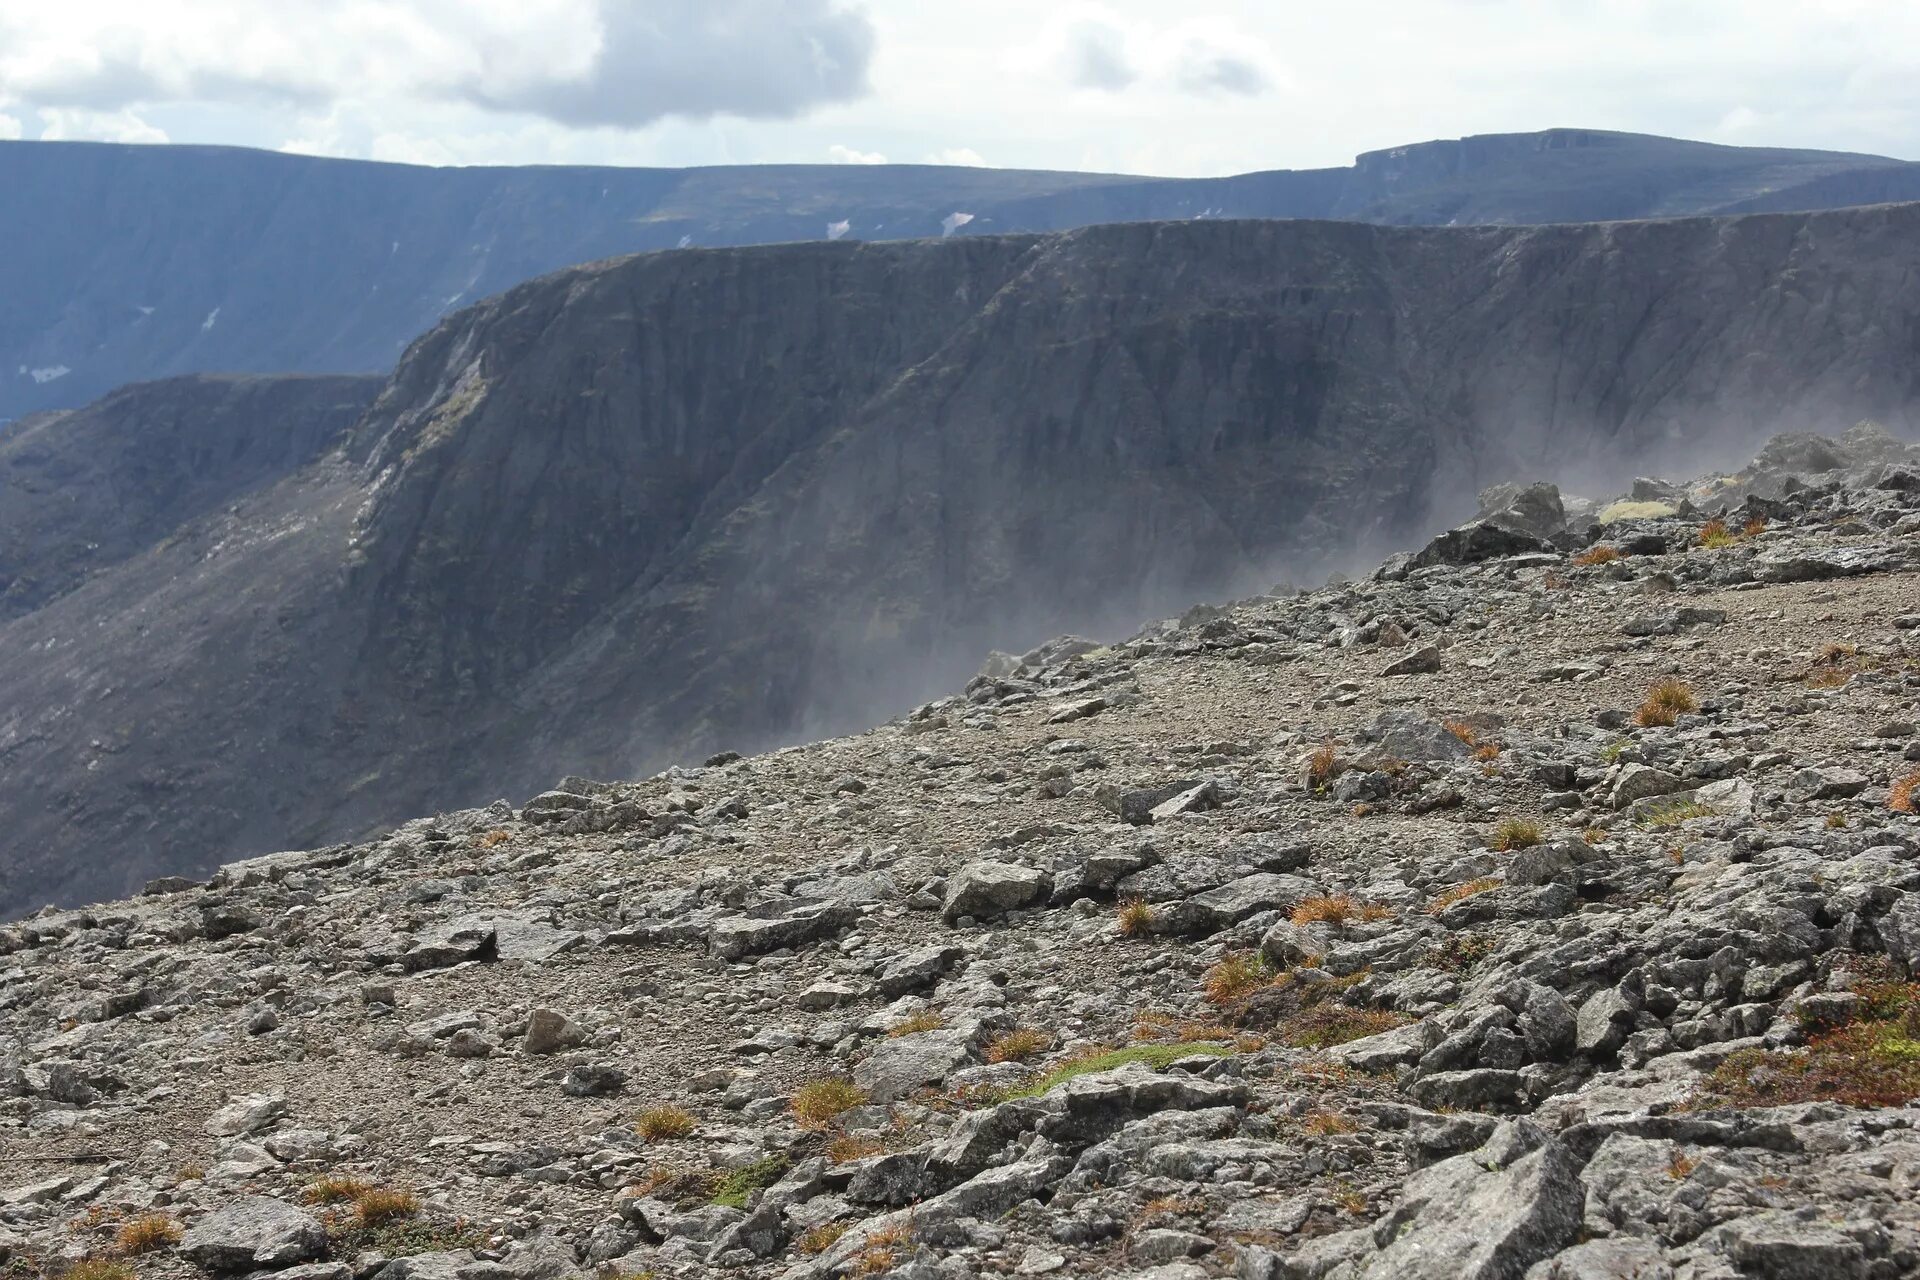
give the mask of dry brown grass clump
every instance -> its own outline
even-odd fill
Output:
[[[1709,520],[1702,526],[1699,536],[1700,545],[1710,549],[1719,549],[1734,545],[1740,539],[1731,530],[1724,519],[1716,517]]]
[[[1322,1109],[1308,1114],[1302,1123],[1302,1130],[1309,1136],[1323,1137],[1354,1133],[1362,1127],[1358,1122],[1339,1112]]]
[[[790,1110],[803,1127],[816,1128],[825,1127],[844,1113],[868,1101],[866,1093],[846,1078],[828,1077],[806,1083],[796,1090],[790,1101]]]
[[[1623,558],[1623,554],[1618,548],[1603,544],[1594,547],[1573,557],[1571,563],[1576,566],[1587,567],[1596,566],[1617,561]]]
[[[886,1034],[890,1037],[901,1037],[914,1034],[942,1029],[947,1025],[944,1015],[937,1011],[929,1010],[911,1015],[889,1028]]]
[[[1537,846],[1544,841],[1544,830],[1538,821],[1516,817],[1509,817],[1498,823],[1490,839],[1489,847],[1496,851],[1509,852]]]
[[[421,1210],[421,1201],[413,1192],[396,1188],[374,1187],[362,1193],[354,1202],[354,1214],[357,1225],[363,1228],[374,1228],[415,1215]]]
[[[475,838],[475,842],[481,849],[491,849],[512,839],[511,833],[504,829],[495,828]]]
[[[169,1215],[158,1213],[148,1213],[134,1217],[122,1224],[115,1236],[115,1247],[124,1255],[135,1256],[158,1251],[178,1243],[184,1233],[180,1223]]]
[[[1742,536],[1748,538],[1756,537],[1767,529],[1768,521],[1764,515],[1753,514],[1743,524],[1740,531]]]
[[[1340,772],[1337,744],[1330,738],[1320,744],[1309,756],[1306,768],[1306,779],[1309,785],[1316,788],[1324,787]]]
[[[1205,1000],[1216,1005],[1231,1004],[1266,985],[1272,978],[1264,962],[1255,951],[1230,952],[1209,969],[1203,980],[1203,992]]]
[[[1319,922],[1343,925],[1358,914],[1358,905],[1351,896],[1343,893],[1334,895],[1315,895],[1301,899],[1295,906],[1291,914],[1291,923],[1302,926]]]
[[[887,1150],[886,1144],[880,1140],[868,1137],[842,1134],[829,1141],[824,1148],[824,1153],[831,1162],[839,1164],[880,1154]]]
[[[1471,724],[1465,721],[1456,719],[1448,719],[1443,722],[1443,728],[1468,747],[1473,748],[1480,746],[1479,731]]]
[[[1131,938],[1143,937],[1150,933],[1155,922],[1153,907],[1142,898],[1130,898],[1120,903],[1117,914],[1117,921],[1120,934],[1124,937]]]
[[[693,1133],[697,1125],[696,1118],[684,1108],[672,1105],[661,1105],[646,1109],[637,1116],[634,1125],[635,1132],[648,1142],[668,1141],[683,1138]]]
[[[351,1175],[326,1175],[309,1182],[303,1190],[302,1197],[307,1203],[319,1205],[331,1205],[352,1202],[373,1189],[375,1185],[363,1178]]]
[[[1429,914],[1437,914],[1448,906],[1472,896],[1500,888],[1503,882],[1497,878],[1482,877],[1449,887],[1434,898],[1428,909]]]
[[[1144,1010],[1135,1015],[1132,1033],[1135,1041],[1170,1042],[1178,1044],[1219,1043],[1236,1040],[1237,1033],[1231,1028],[1216,1022],[1185,1018],[1159,1010]]]
[[[906,1225],[892,1225],[869,1234],[852,1260],[856,1275],[878,1275],[892,1269],[900,1260],[901,1253],[912,1240],[912,1232]]]
[[[986,1047],[986,1058],[989,1063],[1022,1062],[1043,1052],[1052,1045],[1052,1036],[1035,1028],[1017,1027],[993,1038]]]
[[[1698,711],[1698,702],[1690,686],[1677,678],[1668,677],[1658,682],[1650,689],[1634,716],[1634,723],[1642,727],[1663,727],[1675,724],[1680,714],[1692,713]]]
[[[1888,807],[1893,812],[1905,814],[1920,813],[1920,769],[1916,769],[1893,782],[1889,790]]]

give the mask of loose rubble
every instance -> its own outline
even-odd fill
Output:
[[[156,882],[144,897],[0,924],[0,1277],[252,1276],[282,1280],[566,1280],[570,1277],[1079,1275],[1278,1280],[1899,1277],[1920,1267],[1920,450],[1863,427],[1837,440],[1783,436],[1745,472],[1678,486],[1648,480],[1604,507],[1537,486],[1490,491],[1482,517],[1360,580],[1196,609],[1110,646],[1071,638],[993,661],[966,689],[867,734],[615,784],[568,777],[540,797],[407,823],[379,841],[232,863],[206,884]]]

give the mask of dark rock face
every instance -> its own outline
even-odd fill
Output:
[[[1839,207],[1920,198],[1920,165],[1842,153],[1727,147],[1603,131],[1563,129],[1425,143],[1361,156],[1353,167],[1190,180],[919,166],[766,166],[681,170],[542,167],[431,169],[219,148],[0,142],[0,242],[28,248],[0,261],[0,423],[40,410],[79,405],[125,383],[205,370],[371,371],[388,369],[407,341],[454,308],[566,265],[646,250],[832,239],[887,239],[1057,230],[1098,223],[1205,218],[1333,218],[1401,225],[1537,223]]]
[[[36,416],[0,437],[0,621],[19,616],[63,595],[88,577],[141,553],[181,527],[263,486],[278,482],[336,445],[377,394],[382,380],[370,377],[195,377],[121,390],[83,410]]]
[[[567,271],[458,314],[418,341],[345,442],[271,486],[205,504],[169,537],[0,629],[0,799],[12,837],[0,907],[115,893],[242,852],[320,844],[417,812],[542,790],[561,772],[604,777],[869,723],[963,680],[987,651],[1071,630],[1115,632],[1188,602],[1369,559],[1456,519],[1484,484],[1582,468],[1625,478],[1674,458],[1745,456],[1765,433],[1874,418],[1912,430],[1917,327],[1905,281],[1920,264],[1920,206],[1815,214],[1596,226],[1402,230],[1343,223],[1173,223],[925,243],[807,245],[644,256]],[[96,409],[40,430],[45,450]]]

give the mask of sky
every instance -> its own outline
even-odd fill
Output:
[[[1194,176],[1348,164],[1360,152],[1435,138],[1564,126],[1628,130],[1738,144],[1816,147],[1920,158],[1920,2],[1907,0],[1122,0],[47,0],[0,0],[0,138],[237,144],[305,153],[431,164],[945,163]]]

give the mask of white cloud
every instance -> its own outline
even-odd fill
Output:
[[[1624,0],[1604,6],[1533,0],[1434,0],[1322,5],[1223,0],[1169,6],[1162,0],[969,0],[962,20],[952,6],[860,0],[309,0],[279,6],[230,0],[0,0],[0,111],[23,136],[152,136],[443,163],[697,164],[889,159],[965,162],[954,140],[1001,166],[1193,175],[1346,164],[1359,152],[1433,138],[1581,125],[1753,144],[1834,148],[1920,158],[1920,6],[1909,0],[1847,0],[1828,6],[1777,0]]]
[[[21,121],[16,117],[0,112],[0,140],[17,140],[23,136],[23,127]]]
[[[149,144],[169,142],[168,134],[129,110],[106,111],[77,108],[42,108],[37,112],[40,122],[39,139],[47,141],[94,141]]]
[[[865,14],[831,0],[333,0],[305,0],[293,5],[234,4],[231,0],[93,0],[81,5],[0,4],[0,89],[30,107],[110,113],[168,104],[245,103],[314,112],[365,98],[428,103],[467,102],[490,110],[543,116],[569,125],[638,128],[671,116],[781,118],[864,95],[875,36]]]
[[[988,162],[975,150],[963,147],[945,149],[928,154],[924,162],[928,164],[969,167],[988,167]]]
[[[827,150],[830,162],[834,164],[853,165],[882,165],[888,163],[887,155],[877,152],[864,152],[839,144],[833,144]]]

